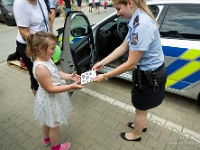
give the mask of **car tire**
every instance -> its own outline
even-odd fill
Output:
[[[6,25],[11,26],[11,23],[10,22],[6,17],[5,20]]]
[[[12,26],[13,25],[10,21],[9,19],[4,16],[5,24],[9,26]]]

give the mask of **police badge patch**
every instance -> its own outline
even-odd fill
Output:
[[[131,44],[137,45],[138,41],[138,33],[133,33],[131,39]]]

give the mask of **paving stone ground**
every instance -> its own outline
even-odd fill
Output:
[[[200,150],[200,144],[193,140],[188,139],[180,134],[171,130],[165,128],[154,122],[148,121],[148,132],[142,134],[142,141],[138,143],[124,141],[119,137],[119,133],[125,131],[132,131],[126,125],[127,122],[132,121],[134,113],[110,104],[80,90],[79,91],[75,91],[71,98],[74,109],[69,118],[69,123],[60,127],[60,142],[71,141],[71,146],[70,150],[130,150],[134,149],[141,150]],[[33,120],[33,109],[34,97],[29,89],[29,76],[27,73],[7,65],[8,63],[4,62],[0,64],[0,150],[45,150],[50,149],[50,145],[46,147],[42,145],[43,134],[38,121]],[[87,88],[95,90],[117,99],[125,98],[129,98],[128,93],[119,97],[115,95],[120,95],[121,90],[117,90],[106,82],[102,84],[96,84],[92,83],[87,86]],[[113,92],[105,92],[108,90]],[[158,112],[159,108],[157,108]]]

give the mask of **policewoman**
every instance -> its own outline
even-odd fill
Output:
[[[120,134],[121,138],[128,141],[134,141],[136,142],[141,141],[141,133],[147,131],[147,126],[146,126],[148,110],[149,109],[156,107],[161,104],[164,98],[165,94],[166,70],[164,64],[164,55],[162,49],[160,37],[158,28],[156,20],[147,6],[145,0],[112,0],[113,4],[117,11],[117,14],[126,19],[130,19],[128,26],[129,30],[125,39],[121,45],[112,52],[112,53],[102,60],[94,65],[92,69],[95,70],[99,70],[105,65],[111,62],[125,54],[128,50],[129,55],[128,60],[113,70],[104,74],[99,74],[93,81],[100,83],[125,72],[129,70],[133,70],[133,79],[132,100],[132,104],[136,109],[134,121],[127,124],[134,131],[126,133],[125,132]]]

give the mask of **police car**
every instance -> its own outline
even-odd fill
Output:
[[[162,44],[165,57],[165,61],[168,77],[166,85],[166,91],[170,92],[200,101],[200,0],[192,0],[188,1],[184,0],[148,0],[147,2],[148,6],[158,21]],[[88,18],[81,12],[71,12],[65,23],[62,39],[62,50],[60,60],[63,71],[71,73],[75,71],[79,74],[88,70],[98,61],[102,59],[112,52],[117,47],[122,43],[128,31],[127,25],[129,21],[117,16],[116,12],[97,23],[91,27]],[[100,72],[105,73],[115,68],[128,59],[128,52],[126,54],[114,61],[104,67]],[[131,81],[132,76],[130,71],[126,72],[116,77],[126,80]]]

